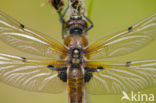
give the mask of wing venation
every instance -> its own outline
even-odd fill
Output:
[[[94,43],[93,43],[86,48],[86,56],[91,59],[101,59],[126,55],[140,49],[141,48],[147,45],[156,39],[156,13],[151,16],[146,18],[140,22],[135,25],[132,26],[127,29],[123,30],[124,31],[119,32],[109,35],[106,36],[99,40]]]
[[[23,60],[22,57],[14,56],[6,54],[0,53],[0,79],[5,83],[18,88],[30,91],[40,92],[53,93],[58,93],[64,91],[66,87],[66,83],[62,82],[58,76],[58,72],[56,71],[54,71],[49,68],[48,69],[48,65],[53,65],[53,67],[65,67],[66,65],[65,61],[57,60],[53,60],[35,59],[25,58],[24,62]]]
[[[104,69],[98,72],[93,72],[93,77],[90,81],[86,83],[86,88],[88,92],[88,93],[95,94],[122,94],[123,90],[124,92],[137,91],[142,90],[147,88],[154,87],[156,86],[156,61],[155,59],[153,60],[135,61],[129,62],[128,61],[129,65],[127,65],[127,62],[102,62],[88,61],[86,66],[90,68],[96,68],[100,66],[104,68]]]
[[[39,56],[51,58],[56,59],[62,58],[61,57],[66,55],[66,50],[67,48],[60,43],[54,39],[46,35],[32,29],[27,27],[14,19],[10,17],[1,11],[0,12],[0,41],[1,41],[10,46],[25,53],[27,53]]]

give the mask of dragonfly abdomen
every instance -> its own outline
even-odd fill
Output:
[[[70,68],[70,70],[68,72],[68,89],[69,103],[84,103],[84,74],[81,68]]]

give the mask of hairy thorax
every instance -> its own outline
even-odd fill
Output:
[[[69,48],[68,50],[68,54],[69,54],[67,58],[67,62],[73,67],[80,68],[80,66],[83,66],[85,62],[84,51],[84,46],[85,48],[88,44],[88,42],[85,36],[86,35],[70,35],[66,37],[65,40],[65,45]]]

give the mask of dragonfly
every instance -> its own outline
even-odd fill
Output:
[[[85,103],[85,93],[96,94],[121,94],[123,91],[128,92],[132,91],[136,91],[156,86],[156,59],[149,60],[133,61],[104,61],[100,59],[102,59],[123,56],[129,54],[138,50],[149,44],[156,39],[156,13],[144,19],[136,24],[125,29],[119,32],[108,35],[92,43],[88,43],[87,33],[93,26],[91,21],[84,15],[71,15],[69,19],[66,22],[63,18],[63,14],[60,11],[60,19],[63,28],[66,35],[63,34],[63,38],[64,42],[63,44],[51,37],[28,27],[1,11],[0,12],[0,41],[15,49],[22,52],[23,56],[8,54],[0,52],[0,80],[5,83],[11,86],[25,90],[36,92],[51,93],[60,93],[67,89],[68,97],[68,103]],[[32,59],[31,56],[40,56]],[[88,27],[88,22],[92,24]],[[28,53],[31,57],[27,57]]]

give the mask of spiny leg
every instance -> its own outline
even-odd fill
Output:
[[[91,25],[87,28],[85,32],[86,32],[93,28],[94,26],[93,22],[87,17],[84,15],[83,16]]]
[[[66,21],[65,20],[64,18],[69,8],[69,3],[66,9],[65,9],[63,14],[60,12],[58,12],[60,19],[60,21],[62,25],[62,39],[64,39],[64,34],[65,30],[64,26]]]

